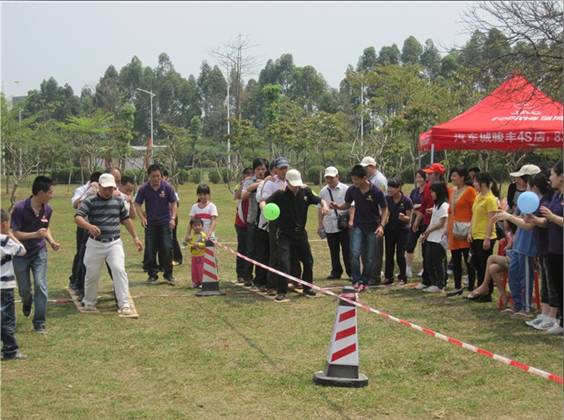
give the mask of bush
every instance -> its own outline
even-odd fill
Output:
[[[217,184],[221,183],[221,176],[216,169],[212,169],[209,173],[208,171],[208,176],[209,182],[213,184]]]
[[[204,173],[202,169],[194,168],[187,171],[187,181],[195,184],[199,184],[204,181],[203,180]]]
[[[346,184],[351,184],[350,171],[351,169],[347,167],[343,166],[336,166],[339,172],[340,180],[342,182]]]
[[[146,173],[144,169],[127,169],[123,172],[123,174],[121,175],[130,177],[134,179],[137,184],[139,184],[143,183],[145,179]]]
[[[180,169],[177,176],[177,180],[179,184],[183,184],[189,180],[189,171],[185,169]]]
[[[321,166],[315,165],[316,166],[311,166],[307,171],[306,181],[313,184],[318,185],[320,182],[320,177],[322,177],[323,173],[323,169]]]

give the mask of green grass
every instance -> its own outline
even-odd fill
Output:
[[[17,306],[18,323],[17,338],[28,359],[2,364],[2,414],[4,418],[41,419],[80,418],[294,418],[354,419],[381,418],[527,418],[554,419],[562,417],[562,389],[557,385],[364,312],[359,313],[361,371],[369,377],[369,386],[361,389],[326,388],[313,385],[312,374],[324,366],[337,303],[329,297],[309,299],[293,295],[290,303],[278,304],[228,283],[234,278],[234,259],[224,251],[218,252],[224,297],[197,298],[189,288],[189,266],[183,265],[175,270],[179,286],[145,286],[140,255],[134,251],[129,236],[125,241],[131,291],[140,314],[139,320],[121,319],[111,309],[109,277],[103,275],[101,314],[79,314],[72,304],[50,304],[48,314],[49,335],[33,334],[30,320],[21,316],[21,306]],[[545,336],[525,326],[523,322],[500,317],[493,304],[472,304],[460,299],[426,295],[412,290],[387,289],[369,292],[361,297],[366,303],[400,317],[542,369],[562,374],[562,338]],[[51,230],[64,247],[59,253],[50,252],[48,278],[51,299],[69,297],[65,291],[73,255],[75,230],[69,198],[72,191],[65,186],[57,186]],[[212,185],[212,197],[220,212],[218,239],[234,242],[234,204],[225,188]],[[326,243],[311,242],[315,260],[314,273],[317,283],[328,285],[329,257]],[[195,196],[195,185],[182,185],[180,215],[183,226]],[[309,224],[312,240],[316,219],[312,208]],[[20,191],[19,198],[27,196],[27,189]]]

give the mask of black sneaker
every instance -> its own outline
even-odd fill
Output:
[[[34,327],[34,331],[37,333],[42,334],[47,334],[47,329],[45,325],[41,325]]]
[[[158,281],[158,276],[156,275],[149,275],[148,280],[147,278],[147,283],[150,284],[156,284]]]
[[[336,276],[332,274],[326,277],[327,280],[337,280],[341,279],[341,275],[337,276]]]
[[[175,278],[173,277],[168,277],[170,278],[165,278],[165,282],[172,286],[176,285],[175,284]]]
[[[252,287],[253,285],[253,284],[252,280],[248,279],[244,281],[244,286],[247,287]]]
[[[263,285],[259,286],[258,287],[259,292],[267,292],[267,287]]]
[[[242,277],[238,277],[236,282],[240,284],[245,282],[245,281]]]
[[[23,314],[25,317],[29,317],[29,316],[31,312],[32,304],[31,302],[27,304],[23,304],[22,310]]]
[[[27,356],[23,353],[21,351],[17,350],[17,352],[13,355],[7,357],[3,355],[2,356],[2,360],[22,360],[27,358]]]
[[[276,296],[277,294],[276,289],[268,289],[267,291],[267,295],[270,296]]]
[[[392,285],[394,281],[390,279],[388,279],[381,283],[382,286],[388,286]]]
[[[317,295],[317,293],[312,289],[304,289],[303,293],[305,296],[309,296],[313,297]]]
[[[453,297],[458,295],[462,295],[462,294],[464,290],[465,289],[461,288],[459,289],[455,289],[451,291],[446,294],[447,297]]]
[[[276,295],[275,300],[279,302],[284,300],[286,299],[286,295],[281,293]]]

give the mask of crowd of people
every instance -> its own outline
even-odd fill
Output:
[[[313,284],[313,259],[306,227],[309,206],[317,206],[317,234],[327,241],[331,263],[327,279],[340,279],[345,273],[359,293],[371,287],[407,286],[411,278],[421,278],[414,288],[429,293],[443,293],[447,299],[462,295],[466,287],[469,292],[465,297],[469,302],[491,302],[494,288],[499,290],[501,313],[522,320],[535,329],[562,335],[563,242],[562,238],[564,178],[561,160],[545,172],[535,165],[525,165],[511,176],[513,180],[506,198],[502,198],[493,177],[477,168],[452,167],[449,173],[441,163],[434,163],[415,173],[414,186],[408,197],[402,190],[403,182],[398,178],[387,179],[378,169],[374,158],[366,157],[349,171],[352,186],[342,183],[338,169],[330,165],[324,172],[325,184],[317,196],[302,180],[301,174],[282,156],[270,162],[259,157],[243,173],[242,181],[233,194],[237,204],[235,219],[238,252],[259,262]],[[130,315],[129,286],[120,226],[124,225],[139,253],[144,249],[143,264],[149,285],[158,283],[160,271],[166,284],[175,285],[174,268],[184,260],[177,237],[179,197],[162,166],[153,163],[147,170],[148,181],[135,192],[135,181],[114,168],[103,173],[94,172],[86,184],[77,188],[71,199],[76,226],[76,249],[68,285],[79,297],[84,311],[95,311],[100,274],[104,262],[112,280],[119,315]],[[2,210],[0,242],[2,255],[1,292],[3,359],[23,358],[15,339],[15,317],[14,290],[17,284],[24,316],[29,317],[33,309],[33,327],[36,332],[45,334],[48,296],[47,277],[47,244],[56,252],[62,245],[53,238],[49,225],[53,210],[48,204],[53,196],[53,182],[45,176],[39,176],[33,181],[31,197],[16,203],[10,215]],[[192,288],[202,286],[204,247],[213,246],[218,218],[218,211],[207,185],[197,186],[197,202],[191,207],[183,243],[190,251]],[[279,302],[285,301],[289,287],[300,287],[280,276],[237,257],[236,268],[237,282],[266,293]],[[518,205],[520,193],[531,191],[539,197],[540,206],[533,214],[523,214]],[[541,311],[532,319],[532,296],[536,272],[541,280]],[[272,202],[281,210],[278,219],[268,221],[263,211]],[[413,263],[419,242],[424,268],[414,276]],[[138,219],[145,233],[143,242],[137,234],[133,219]],[[307,286],[302,289],[305,296],[315,296],[316,292]],[[447,285],[452,274],[453,287]]]

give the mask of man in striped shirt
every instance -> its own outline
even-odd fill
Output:
[[[10,231],[8,214],[2,209],[0,219],[1,223],[0,246],[0,255],[1,259],[0,276],[1,317],[2,360],[15,359],[23,359],[27,356],[20,352],[15,336],[16,322],[14,298],[14,292],[16,285],[16,279],[14,274],[13,261],[13,256],[24,256],[26,253],[26,249],[15,237]]]
[[[120,224],[123,223],[133,238],[138,252],[143,249],[142,243],[136,233],[123,199],[113,194],[117,187],[113,175],[105,173],[99,177],[99,189],[97,195],[86,198],[80,205],[75,214],[75,223],[80,227],[88,231],[89,235],[86,245],[84,260],[86,271],[83,304],[85,311],[95,311],[100,271],[103,261],[107,263],[112,273],[120,315],[128,315],[132,313],[128,298],[129,294],[127,274],[125,270],[125,258],[122,241],[120,237]]]

